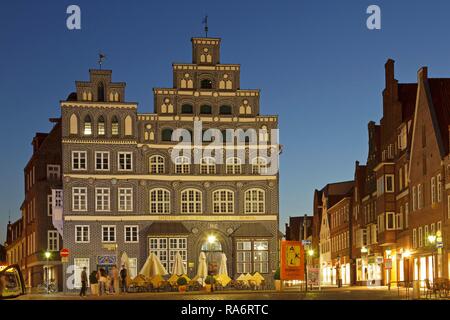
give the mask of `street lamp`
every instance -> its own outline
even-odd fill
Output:
[[[387,279],[388,290],[390,290],[391,274],[391,268],[387,269],[386,266],[386,261],[385,263],[385,267],[386,271]],[[386,255],[386,259],[391,259],[392,250],[390,249],[386,249],[385,251]]]
[[[433,280],[433,284],[435,281],[435,265],[434,252],[436,240],[436,235],[430,234],[428,237],[428,243],[430,244],[432,252],[432,262]]]
[[[46,277],[47,283],[46,282],[47,291],[47,295],[49,292],[49,259],[51,256],[51,252],[47,251],[44,253],[46,260],[47,264],[46,269]]]

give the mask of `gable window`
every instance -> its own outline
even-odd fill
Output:
[[[172,136],[173,130],[171,129],[163,129],[162,132],[162,141],[172,141]]]
[[[171,213],[170,212],[170,193],[168,190],[159,188],[158,189],[154,189],[150,190],[150,213],[165,214]]]
[[[51,195],[47,195],[47,214],[48,216],[52,216],[53,212],[53,206],[52,195],[50,194]]]
[[[202,211],[202,196],[201,191],[194,189],[188,189],[181,192],[181,212],[184,213],[201,213]]]
[[[84,132],[83,130],[84,135],[92,135],[92,121],[90,116],[88,115],[87,115],[84,120]]]
[[[87,170],[87,152],[85,151],[72,151],[72,170]]]
[[[417,206],[419,210],[422,209],[423,205],[423,199],[422,184],[419,184],[417,187],[417,194],[418,202]]]
[[[212,114],[212,107],[209,105],[202,105],[200,108],[200,114]]]
[[[98,121],[97,128],[97,132],[98,136],[104,136],[105,134],[105,121],[103,116],[101,116]]]
[[[102,226],[102,242],[107,243],[111,243],[116,242],[116,226]]]
[[[438,174],[437,177],[437,202],[441,202],[442,198],[442,179],[441,174]]]
[[[192,114],[193,112],[193,106],[189,104],[183,104],[181,108],[181,113],[184,114]]]
[[[414,228],[413,231],[412,244],[413,248],[417,248],[417,229]]]
[[[111,128],[111,132],[112,136],[118,136],[119,134],[119,122],[117,117],[115,115],[112,119]]]
[[[76,225],[75,228],[75,242],[78,243],[89,243],[90,241],[90,237],[89,226],[87,225]]]
[[[154,155],[149,158],[149,170],[151,174],[163,174],[164,172],[164,159],[162,156],[158,155]]]
[[[214,192],[213,193],[213,212],[216,213],[233,213],[234,211],[234,195],[233,191],[227,190],[218,190]]]
[[[119,202],[118,209],[120,211],[132,211],[133,209],[133,189],[131,188],[119,188],[118,191],[118,204]]]
[[[200,170],[201,174],[215,174],[216,172],[216,167],[214,158],[210,157],[205,157],[201,159]]]
[[[394,192],[394,175],[390,174],[389,174],[385,176],[385,189],[386,193],[390,193]]]
[[[241,174],[242,170],[241,169],[241,161],[240,159],[235,157],[230,157],[232,158],[227,158],[226,163],[226,173],[229,174]]]
[[[59,251],[59,236],[57,231],[55,230],[48,230],[48,237],[47,250],[50,251]]]
[[[49,165],[51,164],[47,165],[47,180],[59,180],[60,178],[60,166],[58,165]]]
[[[261,189],[258,189],[254,188],[256,189],[251,189],[246,191],[245,194],[245,213],[264,213],[265,211],[265,191]]]
[[[96,162],[96,170],[101,171],[108,171],[109,169],[109,159],[110,153],[106,151],[97,151],[99,152],[95,152]]]
[[[132,171],[132,157],[133,153],[131,152],[119,152],[118,155],[118,170],[121,171]]]
[[[416,195],[416,186],[413,186],[412,191],[413,189],[412,196],[412,211],[415,211],[417,207],[416,204],[417,204]]]
[[[190,172],[190,160],[188,157],[184,156],[180,156],[175,159],[175,172],[178,174],[189,174]]]
[[[209,79],[203,79],[202,81],[201,79],[200,85],[201,89],[212,89],[212,81]]]
[[[423,246],[423,231],[422,227],[419,227],[418,230],[418,238],[419,236],[418,246],[421,247]]]
[[[127,243],[136,243],[138,242],[138,238],[139,228],[136,224],[135,226],[124,226],[124,242]]]
[[[219,113],[222,115],[230,115],[232,114],[232,110],[231,106],[227,105],[222,105],[221,107],[220,105]]]

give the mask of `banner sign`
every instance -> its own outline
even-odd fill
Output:
[[[305,258],[304,249],[300,241],[281,241],[281,263],[280,276],[281,280],[304,280],[305,276],[304,272],[305,262]]]

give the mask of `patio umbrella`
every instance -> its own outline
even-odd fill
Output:
[[[123,266],[125,266],[126,269],[129,270],[129,260],[128,256],[126,252],[123,252],[122,256],[121,257],[119,269],[120,268]]]
[[[140,270],[139,274],[145,275],[146,276],[150,278],[157,275],[166,275],[168,274],[166,270],[162,264],[161,263],[159,259],[154,253],[150,253],[150,254],[141,270]]]
[[[227,260],[226,256],[223,252],[221,255],[221,258],[219,270],[218,274],[221,275],[227,275],[228,277],[227,264],[226,265]]]
[[[204,281],[208,274],[206,258],[206,256],[204,252],[201,252],[199,258],[199,263],[198,267],[197,276],[199,279],[199,281],[203,286],[204,282]]]
[[[175,261],[173,267],[172,274],[175,275],[181,275],[186,274],[186,270],[183,263],[182,258],[179,252],[177,252],[175,257]]]

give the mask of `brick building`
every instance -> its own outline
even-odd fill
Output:
[[[53,226],[52,219],[52,189],[61,189],[61,124],[59,119],[49,119],[55,124],[49,133],[37,133],[32,141],[33,153],[24,170],[24,184],[25,198],[21,206],[21,218],[14,222],[8,224],[6,244],[7,263],[12,264],[18,264],[21,268],[27,287],[35,287],[44,282],[48,278],[55,281],[60,289],[62,288],[62,271],[59,254],[62,244],[61,236]],[[51,254],[48,263],[45,254],[48,250]]]
[[[192,63],[173,63],[173,88],[154,88],[154,113],[138,113],[136,103],[125,100],[125,83],[111,82],[111,70],[90,70],[90,81],[77,81],[75,93],[61,103],[63,146],[63,202],[65,247],[70,251],[69,263],[75,265],[75,288],[80,286],[79,275],[83,266],[90,272],[101,267],[108,269],[119,261],[121,255],[126,252],[130,260],[130,274],[135,276],[145,262],[150,252],[154,252],[170,273],[176,252],[180,252],[189,276],[195,276],[200,251],[206,253],[210,271],[214,274],[220,263],[221,252],[226,254],[229,274],[234,277],[242,273],[259,271],[270,282],[278,264],[278,225],[279,217],[278,172],[270,173],[271,155],[278,156],[279,145],[268,133],[277,127],[277,116],[260,115],[259,90],[240,88],[240,64],[220,64],[220,38],[192,38]],[[226,141],[231,143],[235,140],[230,129],[255,129],[258,133],[256,137],[245,137],[244,146],[229,146],[211,149],[212,142]],[[188,134],[183,140],[192,138],[200,144],[193,146],[188,143],[186,154],[175,156],[177,143],[173,140],[180,128],[187,129]],[[219,130],[203,132],[195,129],[199,120],[205,130],[214,128]],[[258,152],[253,138],[266,144]],[[238,157],[239,152],[245,155],[243,159]],[[215,151],[207,157],[208,150]]]
[[[313,217],[305,215],[303,216],[293,217],[289,217],[289,223],[285,223],[285,234],[286,240],[291,241],[299,241],[304,240],[311,239],[312,235],[312,227]]]

